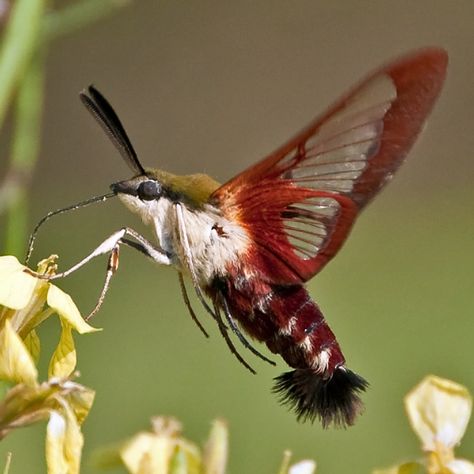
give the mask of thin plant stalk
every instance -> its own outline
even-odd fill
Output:
[[[43,100],[44,63],[47,49],[51,40],[83,28],[88,24],[99,20],[115,10],[128,4],[132,0],[83,0],[59,10],[45,11],[46,0],[15,0],[2,41],[3,45],[0,50],[0,129],[10,104],[15,97],[15,125],[9,170],[0,186],[0,213],[7,211],[7,221],[5,229],[5,253],[20,256],[27,236],[28,220],[28,188],[39,153],[40,131]]]
[[[108,16],[111,12],[125,6],[131,2],[131,0],[81,0],[81,1],[56,11],[52,11],[45,17],[43,25],[43,40],[46,42],[82,29],[90,24],[100,20],[104,17]]]
[[[7,25],[2,40],[2,46],[0,50],[0,127],[2,126],[9,106],[19,81],[28,67],[37,45],[42,23],[46,1],[44,0],[16,0],[13,5]]]
[[[28,225],[28,215],[27,192],[35,164],[39,155],[41,131],[41,123],[43,99],[44,65],[43,55],[39,54],[31,62],[20,84],[15,105],[15,123],[11,154],[10,168],[7,177],[7,182],[9,187],[11,203],[7,211],[5,234],[5,252],[10,255],[21,256],[24,252],[24,246]]]

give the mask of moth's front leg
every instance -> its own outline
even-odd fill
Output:
[[[149,258],[158,263],[166,265],[170,265],[171,261],[168,255],[159,247],[152,244],[143,236],[131,228],[124,227],[111,235],[87,256],[75,265],[65,271],[51,275],[37,274],[36,272],[29,270],[34,276],[44,279],[53,280],[65,277],[73,273],[96,257],[102,255],[109,254],[106,274],[101,293],[93,309],[84,320],[88,320],[98,312],[105,298],[107,292],[109,288],[111,279],[118,268],[119,260],[119,249],[121,244],[127,245],[139,251]],[[127,239],[126,236],[131,236],[134,240]]]
[[[143,236],[131,228],[124,227],[111,235],[106,239],[95,249],[87,256],[79,262],[67,270],[50,276],[42,275],[37,275],[41,278],[52,280],[65,277],[71,274],[89,262],[96,257],[114,252],[123,243],[127,244],[143,253],[154,261],[161,264],[170,265],[171,261],[168,255],[160,248],[152,244]],[[134,242],[123,238],[128,235],[132,237],[138,242]]]

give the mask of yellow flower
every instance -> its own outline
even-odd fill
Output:
[[[218,419],[213,422],[210,434],[203,453],[196,445],[181,436],[181,424],[176,419],[169,417],[156,417],[151,420],[152,424],[152,431],[144,431],[137,434],[130,439],[115,446],[103,449],[96,453],[95,463],[98,467],[108,469],[123,465],[130,474],[225,474],[226,470],[228,454],[228,430],[225,421]],[[307,460],[290,466],[291,453],[287,451],[278,474],[315,474],[316,462]]]
[[[388,470],[375,471],[375,474],[413,474],[417,473],[440,474],[474,474],[474,463],[466,460],[455,458],[454,447],[459,444],[466,429],[472,410],[472,397],[466,388],[454,382],[434,376],[428,376],[405,397],[405,405],[411,426],[422,442],[422,449],[425,455],[424,459],[396,466]]]
[[[49,377],[67,377],[73,373],[76,365],[76,355],[74,343],[72,336],[72,328],[81,334],[98,331],[85,322],[71,297],[47,280],[35,277],[28,268],[20,264],[14,256],[1,256],[0,261],[0,339],[5,336],[5,329],[7,322],[11,328],[18,336],[23,345],[27,348],[34,362],[39,359],[40,342],[35,329],[42,322],[53,314],[57,313],[61,321],[62,331],[60,341],[51,359],[49,369]],[[55,263],[56,255],[40,262],[38,266],[38,274],[53,274],[56,268]],[[0,372],[0,379],[7,379],[16,383],[21,380]],[[8,351],[9,346],[1,345],[0,351]],[[9,357],[6,353],[2,357]]]
[[[0,379],[12,386],[0,402],[0,440],[13,429],[26,426],[38,421],[48,420],[46,442],[46,460],[49,474],[63,473],[78,474],[83,442],[80,426],[90,410],[94,397],[94,391],[71,380],[76,366],[76,353],[71,329],[81,333],[97,331],[83,320],[71,297],[46,280],[37,277],[14,257],[4,255],[0,260]],[[51,358],[49,366],[49,380],[41,384],[38,380],[38,372],[34,362],[39,359],[40,342],[35,329],[43,320],[56,313],[59,317],[62,328],[60,340]],[[54,256],[39,263],[38,273],[50,274],[55,271]]]
[[[64,473],[75,474],[79,473],[79,467],[83,442],[83,438],[80,427],[91,407],[94,399],[94,391],[70,380],[57,380],[51,379],[46,382],[33,384],[19,383],[9,390],[0,404],[0,439],[7,435],[11,430],[20,427],[24,427],[39,421],[48,420],[46,443],[46,458],[48,469],[48,474]]]
[[[315,461],[311,460],[304,460],[290,466],[291,452],[289,451],[285,451],[284,456],[283,462],[280,468],[279,474],[314,474],[316,471],[316,465]]]
[[[154,417],[151,421],[153,430],[140,432],[128,440],[115,447],[102,449],[97,455],[97,464],[101,467],[111,467],[120,464],[126,467],[127,471],[132,474],[200,474],[204,472],[211,474],[224,474],[226,462],[227,444],[227,431],[222,421],[215,421],[211,435],[211,442],[208,447],[204,462],[199,447],[181,436],[181,424],[175,419],[171,417]],[[204,463],[209,463],[213,467],[205,471],[201,471]]]

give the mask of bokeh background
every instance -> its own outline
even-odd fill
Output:
[[[200,310],[212,337],[206,341],[187,315],[173,270],[154,266],[128,249],[123,249],[120,268],[103,308],[94,322],[103,332],[78,338],[80,382],[97,390],[96,402],[84,428],[86,440],[83,473],[97,472],[87,460],[95,448],[122,439],[147,426],[150,415],[173,414],[183,421],[186,435],[197,441],[205,440],[212,418],[225,417],[231,429],[229,473],[275,473],[284,449],[291,448],[296,458],[316,458],[320,473],[362,473],[419,455],[419,446],[403,412],[402,396],[426,374],[432,373],[458,381],[474,392],[474,11],[473,1],[350,1],[200,2],[138,0],[112,16],[56,43],[49,52],[41,155],[31,189],[31,226],[48,211],[107,191],[109,183],[129,177],[129,170],[79,102],[77,92],[92,82],[114,103],[145,166],[159,167],[178,173],[205,172],[223,182],[281,144],[372,68],[406,51],[426,45],[441,45],[450,52],[449,80],[424,133],[395,180],[364,213],[340,255],[308,285],[338,337],[351,368],[367,377],[372,386],[365,396],[366,411],[354,428],[324,431],[318,425],[300,424],[270,393],[272,378],[287,369],[282,362],[274,369],[247,355],[259,372],[253,377],[235,361],[207,316]],[[151,235],[117,200],[52,220],[41,232],[33,260],[58,252],[64,268],[77,261],[113,231],[126,224]],[[44,473],[44,425],[12,433],[0,446],[0,464],[7,450],[14,451],[12,473]],[[84,314],[90,310],[101,287],[106,263],[102,258],[59,284],[74,297]],[[472,421],[458,454],[474,458],[474,425]],[[42,329],[44,351],[58,337],[57,323],[50,321]],[[1,135],[0,171],[7,170],[8,132]]]

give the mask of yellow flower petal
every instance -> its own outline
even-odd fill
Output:
[[[170,464],[171,469],[169,474],[200,474],[202,471],[201,466],[202,464],[200,451],[196,445],[183,438],[179,438],[176,442],[176,447],[175,452]],[[208,474],[212,474],[215,472],[222,472],[220,471],[204,471]]]
[[[153,432],[140,432],[119,448],[119,454],[123,463],[131,474],[182,474],[197,474],[201,473],[201,459],[199,449],[192,443],[181,437],[181,424],[172,417],[156,417],[152,419]]]
[[[61,323],[62,329],[60,339],[55,351],[50,361],[48,372],[48,377],[68,378],[72,374],[76,366],[76,352],[74,342],[72,335],[72,327],[66,322],[61,319]]]
[[[70,474],[79,474],[82,450],[84,442],[83,436],[73,410],[66,402],[64,408],[66,423],[66,430],[64,442],[64,454],[68,468],[67,473]]]
[[[73,411],[69,405],[63,400],[59,399],[59,410],[51,410],[50,419],[47,426],[46,449],[46,458],[48,470],[48,474],[79,474],[81,456],[83,444],[83,437]]]
[[[64,474],[68,472],[68,467],[66,459],[64,455],[64,445],[66,433],[66,418],[58,411],[51,411],[50,418],[47,425],[46,442],[46,456],[47,470],[48,474]]]
[[[175,442],[168,438],[150,433],[143,432],[136,435],[120,449],[120,456],[125,466],[131,474],[149,474],[160,473],[167,474],[169,471],[169,464],[175,448]]]
[[[0,439],[3,439],[8,433],[14,429],[27,426],[49,417],[48,402],[48,398],[52,392],[51,388],[47,384],[37,385],[17,384],[8,391],[0,404]]]
[[[278,474],[288,474],[288,471],[290,467],[290,462],[292,454],[290,450],[285,450],[283,456],[283,460],[278,472]]]
[[[2,256],[0,259],[0,305],[13,309],[22,309],[27,305],[31,298],[38,279],[24,271],[26,267],[20,264],[16,258],[12,256]]]
[[[465,431],[472,410],[472,399],[467,389],[461,385],[435,376],[428,376],[405,397],[405,404],[412,427],[423,443],[423,449],[427,451],[436,451],[440,443],[447,448],[453,448],[461,439]]]
[[[169,470],[169,474],[202,474],[201,465],[201,457],[199,451],[189,450],[188,447],[188,443],[184,445],[178,444],[177,449],[174,454],[170,463]],[[206,474],[209,473],[205,470]]]
[[[8,474],[10,473],[10,469],[12,457],[12,453],[11,451],[6,453],[6,458],[5,465],[3,470],[3,474]]]
[[[50,285],[47,297],[47,302],[49,306],[57,312],[59,316],[69,323],[75,330],[81,334],[98,331],[101,330],[91,326],[84,321],[77,307],[70,296],[54,285]]]
[[[185,452],[181,451],[176,451],[173,456],[171,460],[168,472],[170,474],[200,474],[199,470],[199,466],[194,470],[194,466],[190,468],[188,465],[188,460]]]
[[[207,474],[224,474],[226,471],[228,452],[228,431],[226,421],[218,419],[213,422],[213,423],[208,441],[205,449],[203,461],[204,471]]]
[[[447,467],[451,470],[453,474],[474,474],[474,463],[470,462],[466,460],[458,459],[455,460],[450,462],[449,462],[446,467]]]
[[[63,393],[63,397],[72,409],[79,424],[81,425],[91,409],[95,396],[95,391],[89,388],[72,381],[68,380],[61,384],[62,388],[68,393]]]
[[[314,474],[316,471],[316,464],[314,461],[310,460],[305,460],[297,463],[290,467],[288,474]]]
[[[283,461],[277,474],[315,474],[317,466],[315,461],[311,460],[304,460],[294,464],[290,466],[290,462],[292,454],[290,450],[286,450],[283,457]]]
[[[40,354],[40,349],[41,347],[40,340],[35,330],[30,331],[23,341],[26,348],[27,348],[35,363],[38,363],[39,358]]]
[[[7,319],[3,328],[0,332],[0,379],[17,383],[24,383],[32,385],[37,384],[37,371],[30,353],[17,333],[13,330],[9,321]]]
[[[416,462],[409,462],[401,465],[395,466],[387,469],[377,470],[373,471],[373,474],[426,474],[426,469],[424,465],[420,463]]]

